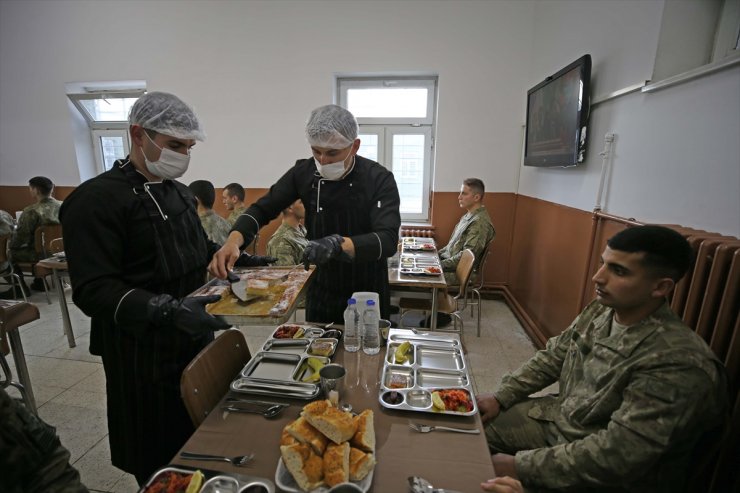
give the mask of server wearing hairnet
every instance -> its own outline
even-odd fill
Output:
[[[213,338],[213,331],[227,328],[228,324],[204,311],[205,304],[216,300],[219,296],[194,298],[186,296],[204,283],[208,261],[219,246],[208,240],[196,213],[194,197],[186,186],[176,181],[188,168],[191,149],[197,141],[205,138],[201,125],[192,109],[175,95],[154,91],[138,99],[129,113],[129,132],[132,145],[130,156],[116,162],[110,170],[82,184],[65,200],[60,213],[75,304],[91,317],[90,353],[102,356],[106,379],[109,438],[113,465],[135,475],[140,484],[155,470],[168,462],[194,430],[180,396],[179,384],[182,370]]]
[[[356,155],[360,145],[357,122],[350,112],[336,105],[329,105],[315,109],[311,114],[305,129],[313,157],[299,160],[271,187],[268,193],[251,206],[239,217],[227,241],[214,257],[209,267],[212,274],[222,279],[239,255],[239,251],[250,243],[260,228],[276,217],[298,198],[305,204],[307,236],[310,241],[303,254],[303,262],[317,264],[317,271],[307,294],[306,319],[315,322],[341,322],[348,298],[356,291],[371,291],[380,293],[381,316],[389,317],[389,290],[386,258],[396,253],[400,220],[398,189],[392,173],[378,163]]]

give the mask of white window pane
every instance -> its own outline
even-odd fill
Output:
[[[130,108],[138,98],[111,98],[109,99],[91,99],[79,100],[82,105],[94,121],[127,121]]]
[[[111,169],[116,160],[125,158],[127,151],[124,144],[124,140],[122,137],[108,136],[100,136],[100,142],[104,165],[106,171]]]
[[[427,104],[428,90],[424,88],[369,88],[365,89],[347,89],[347,108],[356,118],[380,118],[384,117],[395,118],[425,118],[427,114]]]
[[[425,138],[424,134],[397,134],[393,136],[392,151],[392,168],[398,187],[401,200],[400,212],[417,214],[423,212],[424,189],[424,160]]]
[[[378,162],[378,135],[374,134],[359,134],[358,137],[361,141],[361,144],[357,154],[361,155],[361,156],[372,160]]]

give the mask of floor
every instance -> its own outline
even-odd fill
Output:
[[[50,294],[52,303],[48,305],[44,293],[33,293],[29,300],[37,305],[41,313],[41,319],[21,327],[21,337],[40,416],[48,423],[56,427],[62,443],[71,452],[71,461],[81,474],[82,481],[92,492],[136,492],[137,485],[133,477],[111,465],[107,434],[105,386],[105,378],[100,358],[89,354],[89,319],[70,302],[69,308],[77,344],[76,348],[69,348],[63,333],[60,308],[55,294]],[[475,335],[475,319],[467,312],[465,335],[468,363],[472,370],[476,393],[491,392],[504,373],[513,370],[534,354],[535,348],[512,313],[501,300],[484,300],[480,340]],[[261,346],[274,327],[243,327],[252,355]],[[67,289],[67,299],[71,300],[71,293]]]

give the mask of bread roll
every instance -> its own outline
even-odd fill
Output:
[[[316,413],[312,411],[321,409],[321,405],[311,409],[308,404],[302,412],[302,416],[315,428],[332,441],[337,444],[347,441],[353,437],[356,431],[356,424],[351,414],[328,405],[324,406],[325,411]]]
[[[315,428],[309,424],[307,420],[302,416],[285,427],[285,431],[293,437],[298,442],[310,445],[318,456],[323,455],[328,441],[327,437],[321,433]]]
[[[374,422],[373,423],[374,416],[372,410],[367,409],[354,418],[356,428],[356,432],[350,441],[351,445],[365,452],[373,453],[375,450],[376,439],[375,441]]]
[[[350,446],[347,441],[338,445],[330,444],[327,447],[323,457],[323,466],[324,482],[330,487],[340,483],[349,481],[349,468]]]
[[[294,444],[280,447],[282,459],[286,467],[302,490],[307,491],[315,489],[322,485],[323,471],[323,462],[321,457],[315,454],[313,450],[309,445],[303,444]]]
[[[351,481],[361,481],[374,469],[375,461],[373,454],[366,453],[356,448],[352,447],[350,450],[350,455],[349,459],[350,463],[350,467],[349,472]]]
[[[297,440],[291,435],[287,432],[287,427],[283,431],[281,435],[280,445],[291,445],[299,443],[299,441]]]

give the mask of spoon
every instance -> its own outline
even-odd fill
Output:
[[[279,404],[281,405],[274,405],[262,410],[251,409],[232,406],[225,406],[221,409],[230,412],[245,413],[251,413],[260,414],[267,418],[271,418],[276,416],[281,413],[286,406]]]
[[[409,476],[408,479],[409,485],[411,489],[414,493],[462,493],[458,491],[439,488],[434,488],[432,484],[428,481],[418,476]]]

